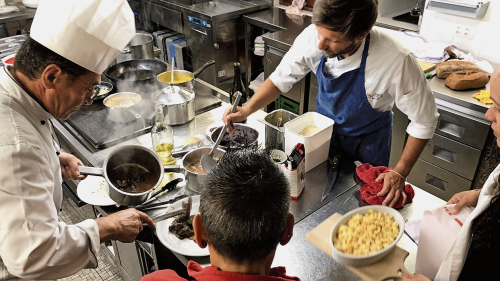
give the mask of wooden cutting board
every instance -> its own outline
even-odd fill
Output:
[[[426,73],[432,70],[436,67],[436,64],[427,62],[422,60],[417,60],[418,63],[424,72],[425,73]]]
[[[404,266],[404,261],[409,254],[407,251],[396,246],[392,253],[388,254],[387,256],[371,265],[360,267],[346,267],[352,272],[361,278],[366,281],[380,281],[388,279],[398,277],[398,271],[408,272]],[[330,232],[335,224],[342,216],[340,213],[335,213],[312,230],[306,235],[306,239],[319,249],[333,258],[332,251],[329,241]]]

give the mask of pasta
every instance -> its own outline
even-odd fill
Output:
[[[341,225],[333,239],[333,243],[336,249],[343,253],[359,256],[371,254],[387,247],[396,239],[400,231],[398,223],[394,220],[393,216],[384,213],[376,212],[370,209],[368,213],[364,215],[358,214],[354,215],[347,223],[347,225]]]

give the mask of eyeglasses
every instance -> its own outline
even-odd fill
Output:
[[[98,85],[91,85],[86,82],[70,71],[61,67],[62,69],[70,74],[76,78],[80,81],[87,87],[87,91],[92,93],[91,94],[90,98],[92,101],[96,98],[100,91],[100,86]]]

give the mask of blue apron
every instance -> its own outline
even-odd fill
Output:
[[[316,100],[317,112],[329,117],[335,121],[330,146],[330,155],[343,154],[348,154],[363,162],[367,162],[375,166],[388,166],[390,153],[392,130],[392,111],[381,112],[375,111],[368,101],[365,88],[365,68],[370,39],[369,34],[365,41],[360,68],[344,73],[335,79],[324,72],[325,55],[323,56],[316,72],[319,89]]]

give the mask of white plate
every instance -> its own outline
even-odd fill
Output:
[[[81,181],[80,182],[77,187],[77,194],[80,199],[85,202],[92,205],[99,206],[105,206],[116,205],[117,203],[112,200],[109,196],[109,186],[104,177],[98,176],[86,176],[88,177]]]
[[[176,236],[169,232],[168,228],[175,218],[171,218],[166,220],[158,222],[156,225],[157,236],[164,246],[175,252],[183,255],[192,256],[208,256],[209,254],[208,247],[204,248],[200,248],[197,243],[192,240],[188,239],[179,240]],[[200,202],[200,197],[200,195],[192,196],[192,202],[191,215],[199,214],[198,213]],[[182,209],[182,202],[187,202],[188,198],[173,203],[166,211],[170,212]]]
[[[38,6],[39,0],[23,0],[22,2],[26,7],[33,8],[37,8]]]
[[[4,6],[0,7],[0,14],[11,13],[9,12],[19,11],[19,9],[15,6]]]

